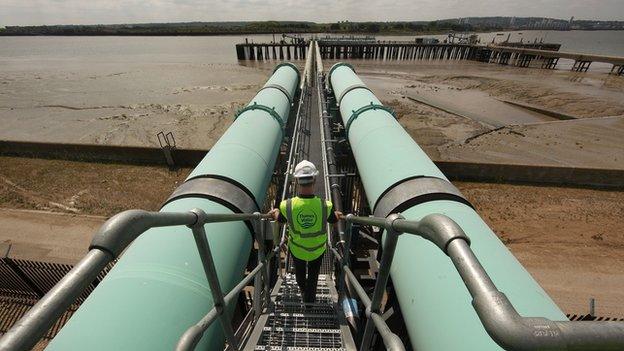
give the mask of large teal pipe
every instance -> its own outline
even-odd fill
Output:
[[[208,283],[190,229],[185,227],[169,227],[149,230],[137,239],[126,251],[115,266],[51,343],[48,350],[172,350],[185,330],[204,316],[213,306]],[[282,127],[288,119],[292,99],[298,86],[299,72],[292,63],[278,66],[271,77],[246,108],[241,111],[234,122],[185,181],[174,193],[160,211],[187,211],[198,207],[208,213],[227,213],[252,211],[263,204],[283,137]],[[206,224],[205,227],[222,289],[227,292],[242,279],[252,244],[252,234],[247,224],[240,222]],[[222,350],[223,334],[217,322],[205,334],[197,350]]]
[[[348,128],[348,137],[371,208],[379,208],[389,194],[401,184],[424,184],[423,189],[417,189],[416,193],[425,194],[416,201],[406,201],[400,210],[407,219],[418,220],[429,214],[438,213],[447,215],[459,224],[471,239],[471,247],[499,289],[505,293],[520,313],[525,316],[540,316],[555,320],[566,320],[565,316],[545,292],[507,249],[468,203],[461,200],[461,194],[445,194],[439,188],[428,193],[427,184],[444,185],[448,180],[398,122],[389,109],[383,107],[381,103],[356,75],[352,67],[342,62],[331,67],[329,79],[340,109],[343,121]],[[432,243],[413,235],[402,235],[399,240],[391,269],[391,275],[413,348],[420,351],[477,350],[481,351],[500,350],[499,346],[487,334],[471,304],[472,299],[450,260],[443,252]],[[398,198],[405,197],[405,193],[392,195]]]

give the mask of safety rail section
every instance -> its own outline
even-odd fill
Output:
[[[266,236],[266,224],[261,222],[269,218],[259,213],[247,214],[222,214],[216,213],[206,214],[202,209],[194,209],[188,212],[152,212],[140,210],[130,210],[119,213],[105,222],[93,238],[87,254],[0,339],[0,350],[7,351],[30,350],[94,281],[102,271],[126,249],[128,245],[147,230],[155,227],[186,226],[191,229],[210,288],[214,306],[198,323],[188,328],[179,340],[176,350],[193,350],[208,327],[218,318],[220,321],[230,349],[238,350],[238,342],[235,337],[230,318],[224,308],[256,277],[256,287],[262,286],[267,293],[255,296],[253,308],[257,318],[262,307],[262,298],[268,300],[269,278],[269,262],[283,246],[283,242],[276,246],[268,255],[264,255],[264,240]],[[255,224],[254,229],[258,246],[258,265],[226,295],[221,291],[204,225],[208,223],[233,222],[235,221],[250,221]],[[261,278],[264,285],[259,284]]]
[[[521,317],[503,292],[499,291],[470,247],[470,239],[454,221],[445,215],[431,214],[418,221],[405,220],[400,214],[392,214],[386,218],[370,217],[358,217],[351,214],[346,216],[347,228],[345,235],[346,241],[340,241],[338,245],[345,245],[342,256],[334,246],[330,251],[341,266],[341,285],[346,279],[350,282],[366,308],[367,321],[359,350],[369,349],[375,327],[388,350],[405,350],[398,336],[391,331],[381,316],[380,306],[389,276],[394,254],[400,235],[404,233],[417,235],[433,243],[449,257],[473,299],[473,306],[481,322],[494,341],[507,350],[624,350],[624,322],[602,321],[554,321],[538,317]],[[179,340],[176,350],[193,350],[203,333],[216,319],[220,320],[230,349],[238,350],[239,346],[225,308],[255,276],[263,275],[266,291],[268,287],[268,263],[282,247],[283,241],[265,257],[260,230],[267,227],[259,224],[266,216],[259,213],[247,214],[207,214],[200,209],[187,212],[152,212],[137,210],[125,211],[109,219],[96,234],[86,256],[15,325],[0,340],[0,350],[27,350],[33,347],[63,313],[110,262],[120,255],[133,240],[150,228],[186,225],[192,231],[211,291],[214,306],[199,322],[188,329]],[[259,263],[237,286],[224,295],[220,287],[205,230],[204,224],[234,221],[254,221],[259,247]],[[378,277],[370,299],[349,267],[350,232],[354,223],[385,229],[385,239]],[[258,312],[261,308],[262,295],[254,303],[254,310]]]
[[[340,254],[335,246],[331,250],[342,267],[341,284],[346,280],[351,283],[360,299],[365,306],[367,320],[359,351],[369,350],[374,328],[379,332],[387,349],[392,350],[405,350],[404,346],[398,336],[390,330],[381,315],[380,305],[389,276],[393,258],[399,237],[403,233],[416,235],[433,243],[448,256],[461,277],[473,300],[472,305],[485,329],[492,339],[505,350],[614,350],[624,350],[624,322],[604,321],[554,321],[539,317],[524,317],[519,314],[504,293],[500,292],[470,247],[470,240],[459,225],[447,216],[439,214],[430,214],[417,221],[406,220],[399,214],[391,214],[386,218],[372,217],[357,217],[351,214],[346,216],[347,226],[343,250],[344,254]],[[378,276],[371,300],[366,293],[349,267],[349,253],[352,224],[358,224],[377,227],[385,230],[385,238]]]

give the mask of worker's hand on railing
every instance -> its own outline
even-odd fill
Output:
[[[335,211],[335,215],[338,220],[343,220],[347,217],[340,211]]]
[[[267,215],[272,217],[273,220],[277,221],[279,217],[280,210],[276,208],[272,208],[267,214]]]

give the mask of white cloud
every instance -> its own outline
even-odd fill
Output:
[[[624,0],[526,0],[522,2],[515,0],[426,0],[362,1],[351,0],[337,1],[322,0],[314,1],[274,0],[238,0],[230,1],[220,0],[212,1],[190,0],[153,0],[149,1],[129,0],[0,0],[0,25],[77,24],[199,21],[283,20],[303,20],[321,22],[344,20],[358,21],[375,20],[389,21],[402,20],[429,20],[446,18],[476,16],[541,16],[567,19],[572,16],[579,18],[613,20],[624,20]]]

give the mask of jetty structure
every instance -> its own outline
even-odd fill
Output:
[[[231,126],[157,212],[130,210],[111,217],[94,236],[87,255],[54,285],[0,338],[0,351],[30,350],[55,327],[68,308],[76,307],[72,317],[49,342],[48,350],[256,350],[365,351],[382,349],[432,351],[455,350],[624,350],[624,321],[570,320],[490,229],[470,203],[400,125],[393,110],[383,104],[347,62],[324,66],[321,42],[312,41],[303,49],[306,60],[302,71],[292,63],[279,63],[254,98],[237,113]],[[291,174],[295,165],[306,158],[320,165],[318,193],[348,215],[335,228],[327,227],[329,237],[321,269],[317,301],[304,305],[293,272],[293,262],[285,248],[287,231],[261,214],[296,192]],[[85,288],[91,294],[82,299]]]
[[[323,37],[316,42],[322,59],[333,60],[354,59],[397,61],[468,60],[521,67],[528,67],[533,63],[537,63],[542,69],[556,69],[560,59],[573,60],[571,70],[579,72],[586,72],[592,63],[597,62],[611,65],[610,74],[624,76],[624,57],[558,51],[561,45],[552,43],[510,42],[504,42],[497,44],[485,44],[461,42],[437,42],[420,38],[410,41],[376,41],[369,37],[358,38],[354,37]],[[305,59],[309,45],[305,42],[295,43],[247,43],[236,44],[236,54],[238,60],[278,60]]]

